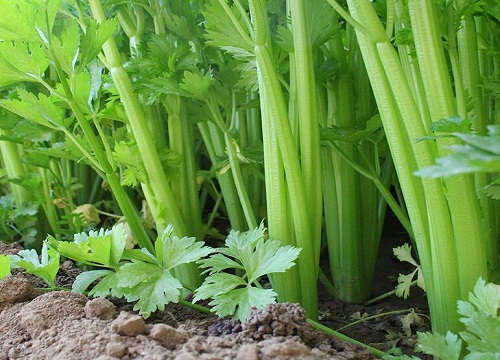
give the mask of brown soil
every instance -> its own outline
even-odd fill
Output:
[[[376,359],[367,350],[313,329],[306,319],[304,312],[298,305],[288,303],[272,305],[261,311],[253,311],[247,322],[242,324],[236,321],[220,319],[212,315],[207,315],[177,304],[171,304],[163,311],[154,313],[146,321],[132,311],[132,305],[119,300],[93,299],[74,293],[61,291],[44,293],[34,289],[43,285],[35,277],[14,270],[14,275],[0,280],[0,359],[66,359],[70,360],[87,359],[174,359],[178,360],[203,359]],[[322,323],[332,328],[337,329],[353,322],[355,317],[381,315],[377,318],[348,327],[342,333],[385,351],[396,345],[410,354],[415,341],[414,328],[412,334],[404,334],[401,325],[401,318],[406,314],[383,315],[388,312],[416,307],[426,313],[425,298],[415,291],[410,300],[404,301],[393,296],[369,306],[345,304],[323,295],[320,305]],[[405,237],[395,234],[392,238],[386,236],[383,244],[377,273],[381,275],[376,280],[375,295],[394,289],[394,279],[401,270],[401,264],[392,258],[389,250]],[[79,271],[71,262],[64,262],[56,281],[59,286],[69,287]],[[0,253],[16,253],[20,248],[15,245],[0,244]]]

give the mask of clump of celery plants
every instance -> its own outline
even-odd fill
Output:
[[[200,267],[205,269],[204,273],[209,273],[203,284],[195,291],[194,302],[206,299],[212,299],[209,305],[214,306],[211,310],[221,317],[230,315],[244,322],[248,316],[251,307],[264,308],[267,304],[275,303],[277,294],[271,289],[262,288],[258,281],[262,276],[285,271],[292,267],[299,254],[301,249],[289,245],[282,246],[280,240],[265,240],[264,227],[262,222],[258,228],[242,233],[238,231],[231,230],[225,242],[225,247],[217,249],[217,253],[212,255],[208,258],[199,260]],[[242,272],[243,276],[226,272],[230,269]]]
[[[469,61],[479,57],[477,47],[466,56],[463,49],[472,49],[477,36],[462,36],[462,31],[458,32],[455,26],[469,5],[464,2],[457,2],[457,11],[446,2],[388,1],[384,10],[370,2],[358,0],[347,0],[348,12],[336,1],[328,0],[338,13],[353,26],[372,86],[410,220],[426,286],[433,328],[438,331],[459,331],[461,326],[454,308],[457,300],[464,297],[472,288],[478,277],[487,275],[487,241],[498,241],[490,236],[486,227],[497,228],[490,219],[489,203],[478,200],[476,188],[479,184],[472,176],[458,175],[442,179],[421,178],[414,175],[416,170],[432,165],[437,158],[449,153],[447,146],[459,144],[456,140],[447,138],[429,142],[416,141],[427,135],[433,122],[458,114],[462,117],[467,116],[466,95],[469,85],[476,90],[480,85],[464,81],[465,75],[481,67],[473,67]],[[395,45],[391,42],[395,30],[397,35],[408,34],[412,36],[400,37]],[[471,112],[479,117],[482,110],[476,107]],[[481,20],[494,27],[489,17],[485,17]],[[477,122],[477,126],[483,129],[484,123]],[[485,66],[482,70],[491,71],[491,67]],[[486,38],[494,38],[489,34],[485,34]],[[476,29],[474,24],[469,29]]]

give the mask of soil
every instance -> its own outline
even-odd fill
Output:
[[[145,320],[132,310],[133,305],[118,299],[91,299],[79,294],[64,291],[44,292],[39,289],[44,285],[37,278],[16,269],[13,275],[0,280],[0,360],[13,359],[58,359],[77,360],[95,359],[99,360],[124,359],[174,359],[178,360],[201,359],[279,359],[376,359],[373,355],[365,349],[314,329],[306,320],[305,312],[296,304],[287,303],[271,305],[262,310],[253,310],[248,320],[244,323],[201,313],[181,305],[169,304],[164,311],[158,311]],[[327,296],[326,292],[322,294],[320,303],[321,323],[333,329],[345,328],[339,331],[361,342],[386,351],[395,346],[400,347],[405,353],[414,355],[415,330],[423,331],[428,330],[426,300],[420,292],[413,290],[410,299],[404,300],[392,296],[368,306],[342,303]],[[402,265],[392,255],[392,248],[406,241],[404,234],[390,228],[389,234],[384,235],[375,280],[374,297],[393,289],[399,272],[403,272]],[[80,270],[71,261],[66,261],[61,266],[56,282],[58,286],[69,287]],[[410,307],[424,320],[404,332],[401,322],[402,318],[411,312]],[[21,249],[18,244],[0,244],[0,254],[16,253]],[[375,318],[359,320],[375,314]]]

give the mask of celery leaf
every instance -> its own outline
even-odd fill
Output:
[[[37,30],[37,25],[44,20],[44,15],[31,1],[23,1],[1,0],[0,3],[0,7],[4,16],[0,16],[0,38],[4,41],[18,41],[38,43],[43,43],[43,40]],[[49,1],[59,6],[60,1]]]
[[[82,263],[89,265],[97,265],[112,268],[116,268],[121,258],[126,245],[127,236],[123,224],[119,223],[110,230],[91,231],[87,234],[85,233],[75,234],[74,238],[74,242],[58,242],[57,249],[62,255]]]
[[[117,285],[121,290],[128,302],[137,301],[134,306],[134,310],[139,310],[140,314],[147,318],[151,313],[157,309],[163,310],[166,304],[173,302],[178,302],[180,297],[180,291],[183,287],[181,283],[169,271],[158,265],[146,263],[138,261],[125,264],[119,268],[116,274],[118,281]]]
[[[17,88],[17,93],[19,97],[19,100],[0,100],[0,106],[22,117],[53,129],[58,130],[69,126],[71,119],[66,116],[65,110],[56,105],[56,99],[52,96],[47,96],[41,93],[37,96],[21,88]]]
[[[115,274],[110,270],[92,270],[83,272],[78,275],[73,283],[72,287],[72,291],[78,293],[82,293],[95,281],[100,278],[104,277],[109,274]]]
[[[226,247],[217,249],[218,253],[213,255],[209,258],[198,261],[204,272],[210,274],[195,292],[194,302],[211,298],[212,311],[221,316],[231,315],[243,322],[247,317],[251,307],[263,308],[268,304],[276,302],[276,293],[271,289],[263,289],[255,285],[261,276],[278,272],[284,272],[294,265],[294,261],[300,253],[301,249],[288,245],[283,247],[278,240],[265,240],[265,229],[262,223],[258,228],[243,233],[232,230],[229,234],[225,242]],[[223,272],[229,269],[236,269],[245,271],[245,276],[241,277]]]
[[[35,249],[19,251],[17,255],[11,255],[12,266],[23,268],[27,272],[35,275],[43,279],[51,288],[55,288],[55,283],[54,283],[56,275],[59,269],[59,264],[60,254],[54,249],[48,246],[47,240],[42,247],[42,251],[40,259]]]
[[[244,29],[244,25],[248,20],[234,7],[229,7],[228,11],[222,6],[220,1],[212,0],[206,8],[204,15],[206,22],[206,26],[208,42],[215,46],[224,46],[244,49],[252,53],[254,44],[248,41],[249,37],[248,33],[242,33],[238,30]],[[238,23],[236,25],[233,19]],[[237,25],[241,26],[239,29]],[[251,29],[245,29],[248,31]]]
[[[85,32],[81,37],[80,42],[80,48],[81,54],[80,56],[78,70],[80,70],[93,60],[99,54],[104,43],[113,35],[117,28],[118,22],[116,18],[108,19],[98,24],[92,19]]]
[[[461,348],[462,340],[458,338],[458,336],[450,332],[449,332],[444,336],[440,334],[432,333],[418,333],[419,342],[419,346],[424,352],[428,354],[432,354],[438,358],[450,360],[456,360],[460,359]]]

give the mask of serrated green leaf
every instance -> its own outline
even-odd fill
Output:
[[[249,34],[240,33],[238,28],[219,1],[214,0],[209,3],[204,14],[206,22],[207,37],[209,43],[215,46],[230,46],[244,49],[250,52],[253,52],[253,43],[248,35]],[[230,11],[235,19],[239,22],[243,29],[245,29],[244,20],[239,12],[232,7],[230,7]]]
[[[459,334],[467,344],[467,348],[471,354],[479,355],[480,354],[484,355],[491,354],[500,355],[500,342],[497,341],[500,337],[500,318],[489,316],[482,312],[475,312],[468,320],[466,324],[466,331]]]
[[[125,264],[119,268],[116,274],[118,281],[118,285],[126,299],[130,302],[138,300],[133,309],[138,310],[140,314],[147,318],[150,314],[158,309],[163,310],[166,304],[173,302],[178,302],[180,297],[180,291],[183,287],[181,283],[168,271],[157,265],[140,262],[134,262]]]
[[[472,123],[469,119],[463,119],[458,116],[453,116],[447,119],[441,119],[432,123],[431,128],[432,132],[454,133],[459,132],[463,132],[465,133],[469,131]]]
[[[226,240],[226,247],[217,249],[218,254],[213,255],[208,259],[200,260],[201,266],[210,274],[205,280],[201,287],[195,291],[194,301],[212,298],[210,305],[214,305],[213,311],[221,316],[234,315],[243,321],[246,317],[251,306],[261,307],[274,302],[276,294],[272,290],[255,287],[252,285],[261,275],[285,271],[294,265],[293,261],[299,256],[300,249],[289,246],[281,246],[278,240],[264,240],[265,227],[261,222],[259,227],[242,233],[238,231],[231,231]],[[230,268],[242,269],[246,272],[243,278],[235,275],[219,272]]]
[[[444,336],[439,334],[427,333],[418,333],[419,343],[419,347],[427,354],[433,355],[437,358],[445,359],[450,360],[456,360],[460,359],[461,347],[462,342],[457,335],[449,332]]]
[[[6,61],[16,68],[19,73],[24,75],[22,81],[37,81],[42,78],[43,74],[49,66],[49,61],[46,55],[44,47],[38,45],[15,42],[0,42],[0,57],[3,59],[0,64],[4,61]]]
[[[212,85],[213,81],[211,72],[205,73],[202,71],[194,72],[188,71],[184,71],[182,82],[179,87],[195,99],[202,100],[206,100],[208,97],[209,91]]]
[[[79,52],[80,32],[80,28],[77,22],[71,20],[65,27],[60,37],[52,36],[51,49],[59,63],[63,71],[70,76],[74,74],[77,59]]]
[[[80,47],[81,53],[78,66],[78,71],[83,68],[93,60],[99,54],[104,43],[113,35],[117,28],[118,22],[116,18],[106,19],[98,25],[93,19],[87,27],[86,31],[81,37]]]
[[[123,223],[117,223],[112,228],[107,230],[101,229],[98,231],[91,231],[87,233],[74,234],[74,242],[59,242],[57,248],[59,252],[65,256],[77,261],[90,265],[96,265],[114,268],[117,267],[126,246],[127,236]]]
[[[262,310],[266,305],[275,303],[277,294],[272,289],[264,289],[253,287],[245,287],[232,290],[232,291],[217,296],[208,304],[213,306],[213,310],[218,316],[222,317],[232,315],[237,318],[242,322],[246,321],[252,306]]]
[[[24,81],[29,82],[38,81],[31,76],[25,74],[18,70],[18,69],[0,55],[0,86],[6,86]]]
[[[224,254],[238,258],[240,258],[242,253],[247,253],[252,250],[254,244],[260,239],[264,238],[265,234],[264,233],[265,229],[263,223],[261,223],[258,228],[253,229],[242,233],[243,232],[232,230],[230,231],[225,242],[227,249],[221,248],[220,251]]]
[[[320,135],[323,140],[338,141],[342,141],[356,143],[360,142],[367,139],[372,134],[380,129],[382,125],[381,119],[379,115],[373,117],[368,121],[367,121],[365,129],[353,128],[344,128],[336,126],[325,128],[320,129]]]
[[[122,256],[122,259],[127,260],[137,260],[154,264],[160,265],[160,263],[157,258],[146,249],[144,248],[140,248],[142,249],[125,249]]]
[[[36,251],[32,249],[30,250],[20,250],[17,255],[11,255],[11,261],[14,266],[23,268],[27,272],[43,279],[51,288],[55,287],[54,281],[59,268],[59,263],[60,255],[56,250],[48,246],[47,242],[44,242],[40,259]]]
[[[127,168],[126,178],[122,179],[124,185],[135,186],[139,182],[145,183],[147,179],[145,174],[147,174],[136,143],[133,141],[119,141],[115,143],[115,147],[113,153],[113,159],[118,163],[126,166]]]
[[[79,73],[71,77],[71,91],[75,100],[78,104],[81,109],[86,113],[91,113],[89,104],[91,104],[91,75],[87,72],[79,72]]]
[[[97,237],[88,237],[86,241],[74,242],[69,242],[59,241],[57,248],[60,254],[73,260],[89,265],[96,265],[108,267],[112,267],[114,265],[110,263],[111,242],[111,238],[108,234],[107,236]]]
[[[411,246],[407,243],[406,243],[398,247],[394,248],[393,249],[393,253],[397,258],[398,260],[407,262],[415,266],[419,266],[417,262],[413,259],[411,252]]]
[[[396,287],[395,292],[396,296],[405,298],[406,299],[409,295],[411,287],[411,282],[412,282],[415,275],[418,271],[418,268],[411,273],[406,275],[404,274],[399,274],[398,279],[398,284]]]
[[[36,28],[36,25],[41,23],[39,19],[43,19],[44,15],[31,1],[0,0],[0,7],[4,16],[0,16],[0,40],[7,41],[18,41],[31,42],[41,44],[44,42]],[[59,1],[51,1],[57,5],[61,2]]]
[[[276,240],[268,240],[260,239],[257,243],[251,257],[252,257],[251,265],[242,261],[243,265],[246,270],[248,278],[250,283],[257,280],[261,276],[279,272],[284,272],[296,264],[293,263],[299,255],[301,249],[289,245],[287,246],[281,246],[280,242]]]
[[[245,286],[248,284],[240,277],[232,274],[224,273],[216,273],[211,275],[206,278],[201,286],[195,290],[195,295],[192,302],[194,302],[211,298],[214,298],[219,295],[227,293],[239,286]]]
[[[245,269],[241,264],[222,254],[215,254],[206,259],[199,260],[200,268],[207,269],[202,273],[207,273],[210,275],[216,272],[219,272],[230,268],[237,269]]]
[[[469,294],[469,302],[476,307],[476,309],[485,313],[492,317],[496,317],[498,313],[498,309],[500,308],[500,286],[490,283],[486,284],[486,280],[479,278],[474,287],[473,292]]]
[[[112,273],[112,270],[89,270],[91,271],[86,271],[79,274],[75,279],[72,286],[72,292],[80,293],[83,294],[91,284],[96,280]]]
[[[10,268],[11,260],[10,256],[0,254],[0,279],[1,279],[10,274]]]
[[[118,279],[115,272],[111,271],[102,278],[98,284],[89,291],[90,296],[100,297],[104,298],[109,296],[122,297],[123,293],[118,286]]]
[[[413,174],[423,177],[435,178],[476,172],[485,172],[490,173],[500,171],[500,156],[487,151],[481,150],[468,145],[458,145],[449,147],[453,153],[448,156],[442,158],[438,158],[435,165],[420,169]]]
[[[56,105],[56,99],[51,96],[47,96],[41,93],[37,96],[21,88],[17,88],[17,93],[19,97],[19,100],[0,100],[0,106],[22,117],[53,129],[56,130],[69,126],[68,118],[66,117],[65,110]]]
[[[206,256],[213,252],[213,249],[209,247],[205,247],[203,242],[197,242],[194,237],[186,237],[180,238],[177,236],[173,235],[173,226],[169,224],[160,237],[158,237],[155,243],[155,250],[157,259],[159,259],[161,264],[165,269],[170,270],[180,265],[197,261],[201,258]]]

